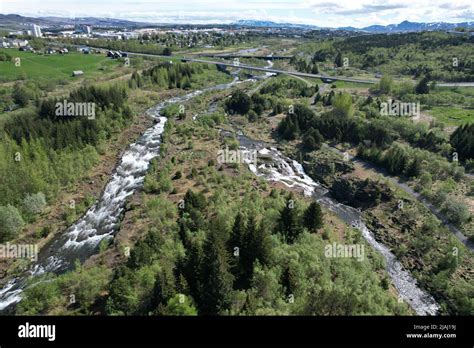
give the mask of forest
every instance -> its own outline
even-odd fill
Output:
[[[26,290],[24,299],[17,308],[17,314],[51,314],[168,315],[327,315],[408,314],[410,310],[387,291],[390,286],[388,279],[382,275],[383,261],[372,251],[361,261],[350,258],[326,258],[323,248],[329,243],[340,241],[339,237],[327,222],[327,215],[318,204],[281,190],[272,189],[261,181],[255,190],[251,174],[242,168],[236,168],[233,176],[213,161],[212,152],[206,152],[208,147],[222,146],[223,141],[207,125],[206,121],[192,126],[177,121],[170,123],[164,136],[167,141],[177,144],[174,148],[164,147],[160,158],[154,161],[145,181],[143,205],[133,208],[133,213],[148,221],[140,238],[127,257],[111,271],[106,265],[106,253],[102,251],[95,266],[86,268],[78,265],[74,271],[59,275]],[[348,227],[344,239],[346,243],[364,243],[360,233]],[[70,293],[75,293],[76,303],[68,303]],[[190,183],[195,183],[193,189],[186,189]]]
[[[290,158],[299,161],[307,174],[322,184],[332,199],[357,209],[379,242],[387,246],[419,283],[419,287],[434,296],[442,314],[470,314],[473,310],[470,253],[444,225],[449,222],[473,241],[473,216],[467,205],[474,189],[468,174],[474,170],[474,125],[461,119],[458,128],[432,117],[426,122],[383,114],[382,106],[390,101],[420,103],[422,112],[452,104],[465,111],[473,107],[472,95],[461,90],[438,87],[433,81],[469,80],[473,78],[473,61],[468,52],[473,38],[439,33],[386,34],[314,40],[288,61],[278,63],[311,73],[352,74],[384,73],[372,87],[282,76],[237,84],[229,90],[205,92],[181,105],[168,105],[160,112],[167,120],[158,158],[153,159],[140,190],[128,199],[115,239],[101,241],[96,256],[66,272],[32,278],[14,312],[23,315],[413,315],[413,310],[399,298],[382,256],[369,245],[361,232],[315,201],[302,195],[293,187],[255,177],[245,164],[216,163],[215,151],[222,148],[240,149],[237,137],[222,135],[234,129],[269,143]],[[144,107],[190,91],[232,80],[230,73],[204,64],[180,63],[175,60],[138,66],[118,82],[76,86],[66,93],[46,96],[39,85],[22,80],[0,90],[0,102],[14,103],[19,109],[2,123],[0,151],[0,176],[5,178],[0,189],[0,242],[21,240],[25,227],[43,218],[41,214],[62,190],[86,177],[105,158],[107,146],[135,123],[137,106]],[[203,45],[234,46],[253,39],[245,36],[196,33],[190,36],[145,34],[137,40],[96,41],[98,47],[170,55],[181,48],[192,49]],[[94,103],[96,117],[57,117],[56,104],[65,100],[75,103]],[[366,251],[364,259],[327,257],[325,247],[335,243],[364,246]],[[70,226],[95,200],[88,196],[79,210],[62,218]],[[43,243],[51,231],[43,227],[30,239]],[[441,223],[426,207],[427,201],[447,219]],[[401,192],[394,182],[404,184],[413,195]],[[452,66],[452,54],[458,55],[460,66]],[[350,69],[344,68],[344,59],[349,57]],[[364,168],[356,167],[355,161],[364,162]],[[63,42],[82,44],[82,39]],[[413,82],[399,77],[413,77]]]
[[[333,40],[322,40],[307,47],[314,47],[313,51],[308,52],[309,60],[301,57],[294,57],[292,63],[303,71],[315,73],[320,70],[321,66],[330,63],[339,68],[343,67],[344,59],[346,59],[348,67],[376,72],[381,72],[385,74],[411,76],[415,78],[426,76],[431,80],[442,81],[472,81],[474,77],[474,61],[470,53],[474,40],[472,36],[461,36],[438,32],[426,32],[422,33],[397,33],[389,35],[381,34],[360,35],[348,38],[337,38]]]
[[[77,181],[98,163],[99,157],[103,154],[105,143],[111,141],[113,135],[120,132],[130,125],[134,118],[128,102],[128,89],[148,84],[153,88],[181,88],[181,81],[188,81],[182,85],[183,89],[189,87],[190,78],[203,72],[203,68],[198,66],[179,64],[172,65],[163,63],[142,74],[134,73],[128,82],[102,86],[84,86],[74,89],[66,97],[40,98],[34,94],[24,100],[25,108],[20,110],[19,114],[5,122],[0,133],[2,140],[0,144],[0,176],[4,179],[0,188],[0,241],[10,240],[16,237],[25,224],[34,221],[47,205],[63,188]],[[96,107],[94,120],[87,117],[57,117],[55,104],[64,100],[74,103],[92,103]],[[21,92],[28,89],[27,84],[17,84],[13,90],[24,97],[30,94]]]

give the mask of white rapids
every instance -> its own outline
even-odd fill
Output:
[[[384,257],[387,271],[401,298],[408,303],[418,315],[436,315],[440,308],[433,297],[418,287],[417,282],[409,272],[405,270],[392,252],[387,247],[376,240],[374,234],[363,224],[360,212],[356,209],[339,203],[326,195],[327,191],[306,174],[301,164],[286,157],[274,147],[267,147],[244,136],[240,135],[241,152],[257,151],[257,165],[248,160],[247,164],[250,170],[256,175],[264,178],[269,181],[282,183],[290,188],[298,188],[302,190],[305,196],[314,196],[319,203],[332,211],[346,222],[361,231],[362,235],[368,243]],[[249,155],[243,158],[251,158]]]
[[[165,101],[148,110],[148,114],[156,120],[157,124],[147,130],[139,139],[126,150],[97,203],[88,210],[86,214],[42,250],[38,261],[29,272],[30,277],[47,272],[57,272],[69,269],[75,260],[85,260],[96,252],[101,240],[113,238],[119,227],[121,217],[125,207],[126,198],[142,186],[146,172],[152,159],[159,155],[162,134],[167,119],[160,116],[160,112],[167,104],[184,102],[210,90],[220,90],[245,81],[239,81],[237,76],[231,83],[220,85],[197,91]],[[420,315],[435,315],[439,308],[434,299],[418,287],[415,279],[405,270],[386,246],[377,242],[373,234],[362,222],[359,212],[355,209],[341,204],[324,195],[327,191],[305,173],[302,165],[296,161],[288,159],[275,148],[259,146],[258,158],[266,160],[262,163],[256,165],[249,163],[249,168],[255,175],[264,177],[269,181],[280,182],[291,188],[300,188],[306,196],[321,196],[316,200],[359,229],[368,243],[384,256],[389,274],[401,297]],[[0,311],[20,301],[22,292],[27,285],[28,275],[10,280],[0,291]],[[242,151],[250,151],[248,147],[241,147]],[[264,78],[273,76],[270,72]],[[246,81],[255,81],[253,78]]]
[[[136,143],[130,145],[122,156],[120,161],[104,190],[99,200],[75,223],[54,239],[40,251],[39,260],[29,271],[27,275],[10,280],[0,291],[0,311],[20,301],[23,290],[27,285],[28,277],[37,276],[47,272],[60,272],[70,269],[76,260],[83,262],[89,257],[97,252],[99,244],[102,240],[113,238],[118,229],[125,207],[126,199],[142,186],[147,171],[151,160],[159,155],[162,134],[164,130],[167,118],[160,116],[160,111],[169,104],[185,102],[207,91],[226,89],[240,82],[236,76],[231,83],[218,85],[169,99],[149,109],[146,113],[155,119],[156,124],[145,131]]]

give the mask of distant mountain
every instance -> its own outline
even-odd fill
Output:
[[[14,14],[0,14],[0,27],[12,29],[24,29],[27,25],[36,24],[46,28],[67,25],[86,25],[84,24],[100,27],[109,27],[132,28],[143,27],[152,25],[148,23],[137,22],[119,19],[107,18],[85,17],[77,18],[55,17],[27,17]]]
[[[453,30],[458,27],[474,28],[474,22],[452,23],[441,22],[427,23],[423,23],[404,21],[398,24],[391,24],[386,26],[378,25],[374,25],[361,28],[355,28],[350,26],[334,28],[325,28],[314,25],[289,23],[279,23],[271,21],[247,20],[240,20],[229,25],[232,26],[268,28],[282,28],[311,30],[324,29],[378,33],[413,32],[422,31],[445,30]],[[82,25],[86,24],[98,27],[113,27],[133,29],[134,28],[147,27],[161,25],[157,22],[156,24],[109,18],[84,17],[78,18],[54,17],[27,17],[14,14],[0,14],[0,28],[16,30],[20,30],[32,24],[36,24],[46,28],[52,28],[67,25]],[[217,25],[217,26],[226,27],[226,25]],[[171,23],[165,26],[173,26]],[[177,24],[176,25],[183,26],[183,24]]]
[[[73,19],[58,17],[42,17],[41,19],[46,20],[53,24],[59,25],[64,24],[88,25],[104,27],[135,27],[150,26],[150,23],[137,22],[133,21],[119,19],[107,18],[85,17],[73,18]]]
[[[361,28],[350,27],[352,26],[333,28],[325,28],[328,29],[334,29],[350,31],[359,31],[375,33],[411,32],[441,30],[453,30],[458,27],[474,28],[474,22],[452,23],[441,22],[427,23],[423,23],[404,21],[398,24],[391,24],[386,26],[378,25],[374,25]],[[279,23],[268,21],[241,20],[232,24],[236,25],[252,27],[296,28],[309,29],[320,29],[321,27],[311,25],[284,23]]]
[[[443,22],[425,23],[412,22],[404,21],[399,24],[393,24],[385,26],[376,25],[365,27],[359,30],[370,32],[386,33],[395,32],[413,32],[422,31],[445,30],[453,30],[458,27],[474,28],[474,22],[450,23]]]
[[[247,27],[257,27],[280,28],[292,28],[311,29],[315,29],[319,28],[319,27],[312,25],[303,24],[285,23],[280,23],[269,21],[247,20],[240,20],[231,24],[233,25]]]
[[[39,18],[35,18],[25,17],[19,15],[11,14],[6,15],[0,14],[0,27],[4,28],[15,29],[21,29],[24,25],[33,24],[43,25],[46,23]]]

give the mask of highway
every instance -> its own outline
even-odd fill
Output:
[[[445,83],[439,82],[441,83],[437,83],[436,86],[443,87],[474,87],[474,82],[459,82],[449,83]]]
[[[250,66],[251,65],[229,63],[218,61],[212,61],[208,60],[191,58],[186,58],[184,57],[179,59],[184,62],[193,62],[225,66],[251,70],[267,72],[279,74],[284,74],[297,76],[302,77],[322,79],[324,82],[341,81],[368,84],[375,84],[379,81],[376,79],[372,80],[368,80],[356,79],[344,77],[337,77],[315,74],[306,73],[289,71],[270,68]],[[174,58],[178,58],[180,57],[167,56],[152,54],[139,53],[131,52],[123,52],[130,56],[134,56],[155,57],[167,59]]]
[[[334,81],[341,81],[365,84],[369,85],[378,83],[379,79],[375,78],[370,80],[364,79],[359,79],[337,76],[332,76],[299,72],[282,70],[262,67],[258,67],[242,64],[228,63],[220,61],[216,61],[192,58],[152,54],[122,51],[129,56],[140,56],[154,58],[168,59],[177,58],[184,62],[196,62],[215,65],[219,65],[257,71],[271,72],[271,73],[292,75],[294,76],[320,79],[326,83],[330,83]],[[440,87],[474,87],[474,82],[454,82],[450,83],[446,82],[440,82],[435,84]],[[89,47],[105,52],[109,49],[104,48],[89,46]],[[69,45],[74,46],[78,47],[78,45]]]
[[[271,73],[292,75],[294,76],[320,79],[326,83],[330,83],[334,81],[341,81],[366,84],[370,85],[378,83],[380,79],[376,78],[370,80],[350,78],[349,77],[333,76],[282,70],[241,64],[237,65],[233,63],[228,63],[220,61],[215,61],[200,59],[190,58],[175,56],[167,56],[163,55],[142,53],[121,51],[129,56],[140,56],[153,58],[170,59],[180,59],[184,62],[196,62],[215,65],[219,65],[257,71],[271,72]],[[440,87],[474,87],[474,82],[436,82],[436,85]],[[101,47],[87,46],[102,52],[107,52],[109,49]],[[79,47],[79,45],[68,45],[70,46]],[[416,81],[412,82],[416,84]]]
[[[194,62],[232,67],[257,71],[269,72],[279,74],[284,74],[302,77],[321,79],[325,83],[336,81],[341,81],[365,84],[375,84],[380,80],[376,78],[370,80],[350,78],[341,76],[332,76],[299,72],[282,70],[270,68],[250,66],[252,65],[228,63],[220,61],[214,61],[201,59],[181,57],[181,61],[190,62]],[[450,83],[440,82],[435,85],[442,87],[474,87],[474,82],[456,82]],[[131,56],[136,56],[155,57],[167,59],[174,58],[180,58],[175,56],[167,56],[152,54],[129,52],[124,52]]]

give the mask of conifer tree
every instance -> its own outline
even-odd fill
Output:
[[[229,271],[229,258],[223,241],[215,232],[211,231],[208,236],[203,248],[203,252],[204,256],[201,270],[202,284],[199,308],[201,314],[208,315],[217,315],[230,307],[234,276]]]
[[[342,55],[341,52],[338,52],[335,58],[335,63],[336,67],[342,67],[343,65],[342,59]]]
[[[278,220],[278,229],[286,243],[291,244],[295,241],[301,232],[301,228],[298,211],[292,194],[291,194],[286,202],[285,207],[281,210],[279,219]]]
[[[419,82],[415,88],[415,92],[418,94],[428,94],[429,92],[428,79],[425,75]]]
[[[306,210],[304,214],[303,221],[304,226],[310,231],[314,231],[322,227],[323,225],[323,214],[320,205],[316,202],[312,202],[308,207]]]
[[[231,270],[236,279],[236,286],[242,278],[243,274],[241,259],[241,252],[243,251],[243,247],[245,232],[246,227],[244,221],[244,217],[240,211],[236,216],[229,240],[227,241],[228,250],[231,256]]]

